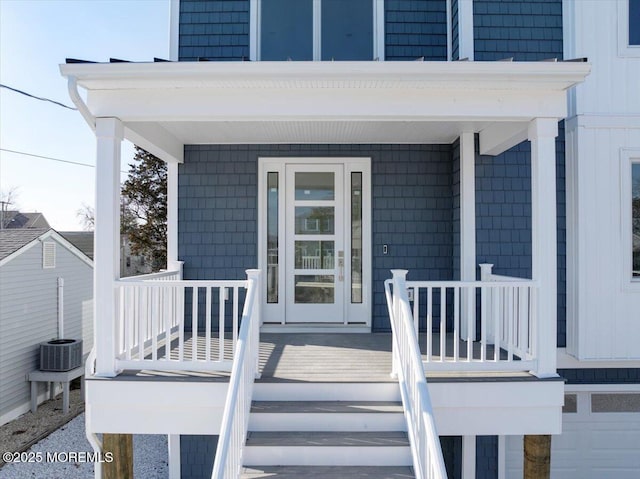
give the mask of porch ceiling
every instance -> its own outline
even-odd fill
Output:
[[[583,80],[591,68],[587,63],[516,62],[194,62],[157,63],[64,64],[60,66],[62,74],[87,91],[87,122],[96,117],[116,117],[124,122],[128,139],[168,160],[181,160],[179,152],[185,144],[234,143],[452,143],[463,131],[487,132],[492,148],[487,150],[492,154],[520,141],[528,123],[534,118],[564,118],[566,114],[566,90]]]

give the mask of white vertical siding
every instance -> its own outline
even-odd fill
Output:
[[[64,305],[65,337],[84,339],[84,353],[88,352],[92,345],[92,297],[93,269],[68,250],[63,244],[56,242],[56,268],[42,269],[42,248],[39,242],[0,268],[0,417],[28,403],[30,396],[29,384],[25,376],[39,367],[39,343],[56,338],[58,329],[57,310],[57,277],[64,277]]]

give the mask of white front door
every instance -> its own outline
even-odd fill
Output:
[[[286,191],[285,195],[286,209],[285,229],[286,245],[285,249],[286,317],[288,323],[342,323],[344,319],[344,246],[345,242],[344,221],[343,165],[309,165],[291,164],[286,166]]]
[[[264,322],[283,324],[346,324],[355,323],[370,327],[371,317],[369,288],[371,271],[370,256],[370,160],[359,158],[278,158],[260,159],[260,267],[265,273]]]

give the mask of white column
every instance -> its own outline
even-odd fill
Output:
[[[120,233],[120,175],[121,143],[123,139],[123,126],[121,121],[115,118],[96,118],[97,149],[96,170],[96,185],[94,249],[94,310],[96,361],[96,376],[112,377],[117,374],[115,365],[116,343],[116,315],[114,281],[119,279]]]
[[[462,479],[476,479],[476,436],[474,435],[462,437]]]
[[[180,439],[180,434],[169,434],[168,437],[168,457],[169,475],[169,479],[180,479],[181,475],[181,462]]]
[[[558,132],[556,119],[538,118],[530,122],[528,130],[528,138],[531,143],[531,179],[532,201],[532,279],[538,282],[537,318],[534,318],[536,335],[535,336],[538,367],[534,373],[539,377],[550,377],[557,376],[556,368],[557,294],[557,232],[556,195],[556,156],[555,139]]]
[[[466,58],[470,61],[474,61],[474,40],[473,17],[473,0],[458,0],[458,55],[460,59]]]
[[[166,269],[172,271],[181,269],[181,264],[178,260],[178,163],[174,162],[168,162],[167,165],[167,264]]]
[[[463,132],[460,137],[460,281],[476,281],[476,206],[475,183],[475,134],[471,132]],[[462,290],[462,316],[465,320],[461,322],[461,338],[467,340],[475,338],[474,320],[470,331],[469,326],[468,315],[475,314],[475,290]]]

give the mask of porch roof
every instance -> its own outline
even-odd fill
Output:
[[[333,143],[452,143],[463,131],[480,133],[481,153],[496,154],[526,139],[527,125],[534,118],[564,118],[567,113],[566,90],[583,81],[591,65],[581,62],[160,62],[156,63],[77,63],[60,65],[62,75],[69,79],[70,95],[91,126],[95,117],[116,117],[124,121],[126,138],[168,161],[181,161],[184,144]],[[77,93],[77,85],[88,91],[86,106]]]

